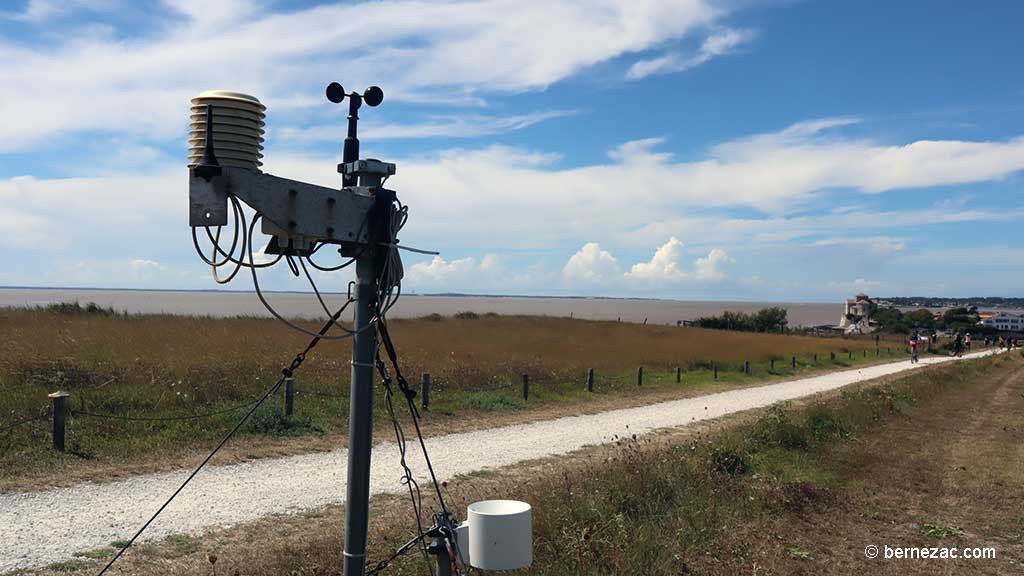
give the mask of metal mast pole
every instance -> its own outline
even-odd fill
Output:
[[[378,259],[375,255],[375,246],[359,255],[356,264],[356,301],[351,369],[348,462],[347,469],[346,523],[343,576],[363,576],[365,572],[369,500],[370,467],[373,427],[374,364],[377,341],[376,329],[370,326],[377,306]],[[363,101],[357,93],[348,94],[350,101],[348,121],[348,133],[344,143],[343,162],[347,163],[358,160],[357,111]],[[355,175],[344,174],[343,186],[356,186]]]
[[[370,326],[376,307],[376,291],[377,273],[376,259],[371,255],[359,257],[356,263],[356,291],[355,328],[357,332],[353,339],[350,396],[349,437],[346,508],[346,525],[343,576],[363,576],[365,569],[368,520],[370,469],[373,423],[374,362],[377,341],[376,331]]]

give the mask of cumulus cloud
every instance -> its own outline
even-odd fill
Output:
[[[723,280],[726,276],[726,267],[736,261],[731,258],[725,250],[718,248],[713,248],[706,257],[698,258],[695,262],[695,277],[700,280]]]
[[[630,278],[648,280],[678,280],[686,275],[680,265],[682,257],[683,243],[672,236],[667,242],[658,248],[650,261],[635,264],[626,275]]]
[[[620,274],[619,261],[607,251],[602,249],[597,242],[588,242],[569,258],[562,271],[564,277],[571,281],[596,282],[612,279]]]
[[[684,261],[684,245],[679,239],[672,237],[659,247],[650,261],[634,264],[625,276],[627,280],[651,283],[674,283],[684,281],[720,281],[726,279],[726,268],[735,262],[723,248],[712,248],[706,256],[694,259],[692,269],[686,268]]]

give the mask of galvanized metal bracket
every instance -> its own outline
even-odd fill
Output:
[[[369,240],[369,227],[367,217],[380,188],[359,186],[334,189],[265,174],[244,168],[222,167],[220,175],[200,175],[196,173],[197,166],[190,169],[190,207],[189,218],[191,226],[222,226],[228,224],[228,194],[236,196],[262,215],[262,232],[277,237],[280,247],[291,245],[295,250],[306,250],[315,242],[343,244],[366,244]]]

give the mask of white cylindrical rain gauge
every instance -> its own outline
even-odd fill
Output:
[[[512,570],[527,567],[532,563],[532,507],[525,502],[510,500],[486,500],[468,505],[469,545],[469,558],[471,566],[483,570]]]
[[[189,148],[189,162],[193,164],[198,163],[203,155],[205,145],[207,106],[213,106],[213,129],[214,153],[220,165],[225,166],[246,168],[258,171],[261,164],[266,107],[255,97],[237,92],[222,90],[212,90],[201,93],[191,100]]]

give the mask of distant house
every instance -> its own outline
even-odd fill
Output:
[[[859,293],[852,299],[847,299],[845,303],[844,312],[840,320],[838,327],[848,334],[872,332],[875,328],[875,324],[872,319],[873,314],[877,308],[877,303],[864,293]]]
[[[1002,313],[995,315],[983,315],[979,323],[984,326],[994,328],[1001,331],[1013,331],[1015,332],[1024,331],[1024,316],[1014,314]]]

